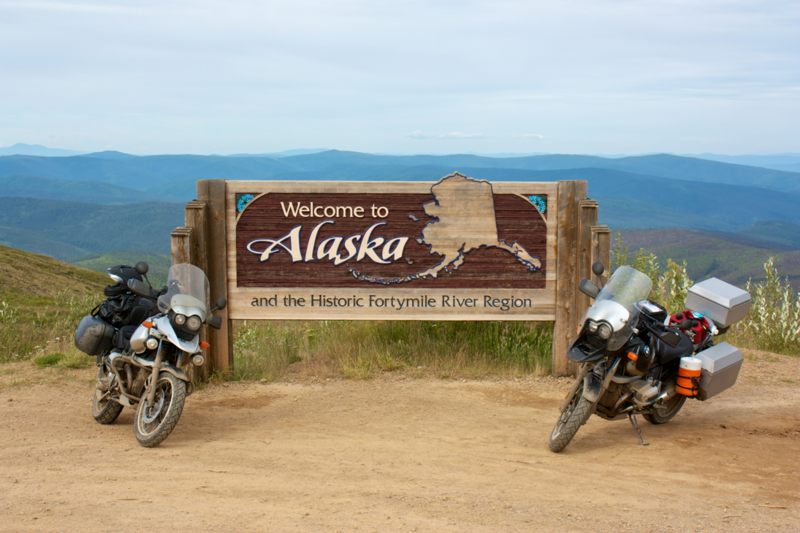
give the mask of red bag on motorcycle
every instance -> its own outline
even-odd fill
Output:
[[[682,312],[671,316],[669,320],[669,326],[676,326],[684,320],[697,320],[698,324],[685,332],[692,338],[693,345],[697,345],[703,342],[710,332],[710,323],[703,315],[695,315],[691,310],[686,310]]]

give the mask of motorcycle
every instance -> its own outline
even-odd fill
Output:
[[[686,300],[687,310],[672,316],[660,305],[647,299],[653,285],[648,275],[626,266],[620,266],[602,289],[586,278],[581,282],[579,290],[595,300],[579,322],[577,339],[568,348],[568,358],[580,365],[575,379],[560,407],[560,415],[550,436],[549,447],[554,453],[562,452],[593,413],[606,420],[629,419],[641,444],[646,446],[635,415],[641,415],[652,425],[666,424],[674,418],[690,397],[703,401],[734,385],[743,360],[739,350],[725,342],[715,344],[715,337],[728,329],[733,322],[744,317],[749,309],[750,297],[746,292],[713,278],[692,287]],[[598,279],[604,272],[603,264],[595,263],[591,268]]]
[[[141,262],[134,268],[139,277],[131,274],[123,278],[119,272],[110,272],[112,278],[129,293],[147,301],[157,300],[157,304],[138,325],[116,328],[102,317],[101,313],[85,316],[75,333],[75,345],[85,353],[97,356],[98,373],[92,407],[93,418],[101,424],[110,424],[118,417],[124,407],[135,408],[134,433],[139,444],[145,447],[153,447],[164,441],[174,429],[182,412],[185,399],[193,390],[192,382],[183,369],[189,362],[200,367],[204,362],[202,348],[209,348],[208,344],[199,340],[202,327],[206,324],[217,329],[221,328],[221,318],[211,314],[216,310],[226,308],[225,298],[219,299],[211,311],[208,279],[200,268],[190,264],[177,264],[170,267],[166,286],[160,291],[140,279],[147,279],[148,264]]]

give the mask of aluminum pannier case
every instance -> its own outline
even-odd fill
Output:
[[[91,356],[96,356],[110,349],[112,345],[112,339],[116,330],[112,326],[97,316],[89,315],[83,318],[78,327],[75,334],[74,341],[76,348]]]
[[[703,315],[713,322],[719,328],[725,328],[743,319],[748,313],[751,303],[751,299],[748,292],[716,278],[710,278],[694,285],[689,289],[686,299],[686,307],[692,311]]]
[[[737,378],[743,362],[743,356],[737,348],[724,341],[705,350],[699,352],[693,356],[702,361],[702,368],[699,386],[698,398],[703,401],[716,395],[733,386]]]

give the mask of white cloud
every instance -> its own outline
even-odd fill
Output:
[[[517,134],[513,135],[513,138],[530,138],[543,139],[544,137],[545,136],[538,134],[528,133],[526,134]]]
[[[405,136],[412,139],[426,139],[431,138],[436,136],[432,135],[431,135],[423,133],[422,130],[418,129],[413,132]]]
[[[464,133],[455,131],[453,132],[439,135],[438,138],[453,139],[468,139],[483,138],[487,137],[483,134],[477,133]]]

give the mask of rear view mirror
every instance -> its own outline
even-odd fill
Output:
[[[135,269],[138,274],[142,275],[146,275],[149,270],[149,265],[145,262],[141,261],[143,262],[139,262],[135,265]]]
[[[130,291],[140,296],[147,297],[151,297],[151,289],[149,285],[142,281],[135,279],[128,279],[127,285]]]
[[[216,305],[216,309],[221,310],[225,309],[227,302],[225,298],[221,298],[217,300]]]
[[[579,286],[579,290],[585,294],[592,298],[596,298],[600,291],[598,287],[588,279],[584,278],[581,282]]]
[[[592,271],[596,276],[600,277],[604,272],[604,267],[602,263],[598,261],[599,262],[595,262],[592,266]]]

